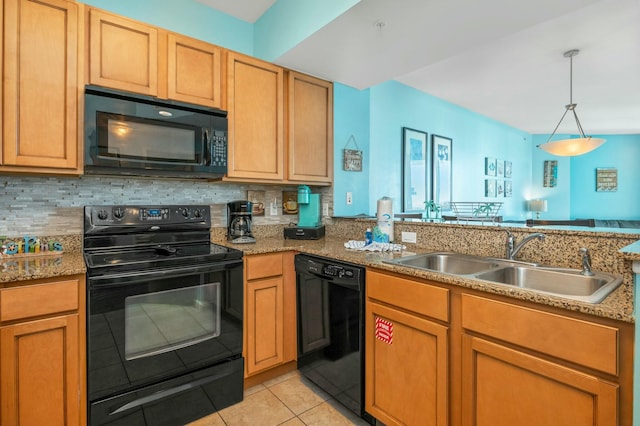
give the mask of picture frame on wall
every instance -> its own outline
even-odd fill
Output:
[[[497,170],[497,162],[495,157],[485,157],[485,175],[490,176],[496,176]]]
[[[505,198],[512,197],[512,181],[510,180],[505,180],[504,183],[504,196]]]
[[[430,170],[431,160],[430,151],[428,148],[428,134],[422,131],[406,127],[402,127],[402,187],[402,207],[404,212],[419,211],[424,211],[425,207],[425,201],[432,200]]]
[[[500,159],[497,159],[496,162],[496,176],[499,177],[504,177],[504,161]]]
[[[452,139],[443,136],[432,134],[432,174],[433,172],[432,182],[433,200],[444,209],[448,209],[452,200],[452,179],[453,175],[452,170]]]
[[[505,160],[504,163],[504,176],[506,179],[510,179],[512,176],[512,162],[510,161]]]
[[[485,197],[494,198],[496,197],[496,179],[485,179]]]

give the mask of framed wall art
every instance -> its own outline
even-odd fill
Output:
[[[543,187],[556,187],[557,183],[557,172],[558,164],[557,160],[544,160],[543,181]]]
[[[496,196],[496,179],[485,179],[485,197],[495,198]]]
[[[490,176],[496,176],[497,170],[497,162],[496,158],[492,157],[485,157],[485,175]]]
[[[616,168],[596,168],[596,192],[610,192],[617,191],[618,179],[618,174]]]
[[[437,135],[432,135],[432,170],[433,176],[432,180],[433,196],[433,200],[447,210],[452,200],[452,139]]]
[[[430,151],[427,144],[427,133],[414,129],[403,127],[402,132],[403,143],[402,144],[402,171],[403,175],[402,206],[404,212],[417,211],[423,211],[425,208],[425,201],[432,199],[431,194],[431,182],[429,170],[430,164]]]

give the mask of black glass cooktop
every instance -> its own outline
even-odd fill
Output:
[[[110,273],[116,273],[128,270],[136,270],[194,265],[240,259],[242,258],[242,251],[215,244],[205,243],[198,244],[178,245],[159,245],[147,247],[138,247],[127,249],[121,249],[111,250],[107,249],[93,251],[89,253],[85,252],[85,259],[90,275]]]

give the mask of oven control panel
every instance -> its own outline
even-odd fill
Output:
[[[180,206],[176,205],[168,206],[122,206],[117,205],[113,206],[89,206],[85,207],[85,218],[93,226],[129,225],[152,224],[156,225],[165,224],[169,225],[190,223],[210,225],[210,207],[203,205],[196,205]]]

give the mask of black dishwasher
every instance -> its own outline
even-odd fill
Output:
[[[364,318],[365,270],[360,266],[317,256],[298,254],[295,259],[297,290],[298,336],[298,368],[303,375],[359,416],[373,424],[374,418],[364,411]]]

